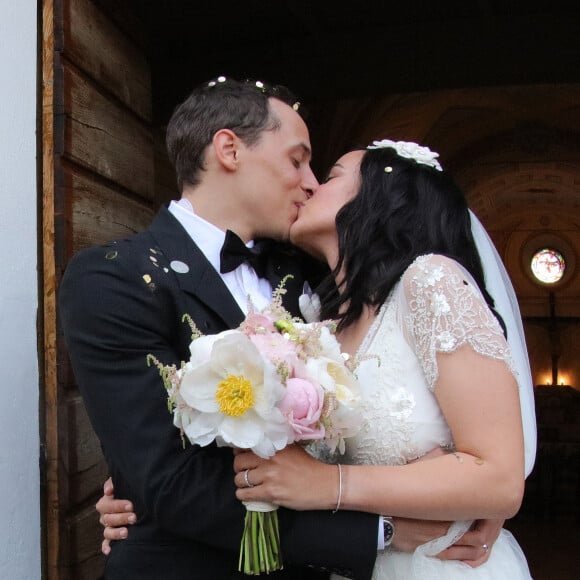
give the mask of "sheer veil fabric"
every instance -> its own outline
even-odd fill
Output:
[[[483,266],[486,287],[495,302],[496,311],[500,314],[506,324],[507,332],[507,339],[518,381],[524,438],[525,456],[525,472],[526,478],[531,472],[534,465],[537,443],[537,435],[533,385],[523,326],[519,307],[513,286],[506,269],[491,239],[483,226],[475,214],[469,209],[472,233]]]

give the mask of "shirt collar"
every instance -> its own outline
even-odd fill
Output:
[[[216,226],[196,214],[191,202],[184,197],[177,201],[173,200],[170,204],[168,209],[184,228],[193,241],[200,249],[215,269],[219,272],[220,268],[220,252],[225,239],[225,232]],[[253,246],[255,242],[251,241],[245,245],[250,248]]]

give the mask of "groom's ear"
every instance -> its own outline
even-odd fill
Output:
[[[212,143],[216,158],[219,164],[225,169],[232,171],[237,171],[239,162],[238,155],[241,143],[240,140],[234,132],[228,129],[221,129],[215,133]]]

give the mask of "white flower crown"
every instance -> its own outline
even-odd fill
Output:
[[[395,150],[398,155],[404,158],[413,159],[418,163],[432,167],[439,171],[443,171],[442,167],[437,159],[439,154],[430,150],[430,149],[413,142],[400,141],[396,142],[388,139],[384,139],[379,141],[375,140],[372,145],[367,146],[367,150],[386,148],[391,148]]]

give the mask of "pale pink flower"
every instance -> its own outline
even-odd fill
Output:
[[[284,335],[276,332],[271,333],[255,334],[250,334],[249,338],[261,354],[266,357],[275,365],[277,365],[283,362],[287,362],[296,356],[296,343]]]
[[[295,436],[295,441],[323,439],[326,431],[320,420],[324,402],[324,390],[318,385],[303,378],[289,378],[286,384],[286,394],[279,405],[279,409],[286,418]]]
[[[263,313],[259,312],[250,311],[245,319],[240,326],[240,328],[245,334],[249,335],[269,333],[275,333],[276,329],[274,325],[274,320],[269,316]]]

